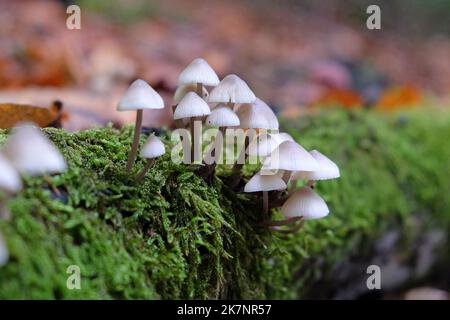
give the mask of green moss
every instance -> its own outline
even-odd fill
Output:
[[[404,115],[406,122],[402,124],[398,116],[384,116],[362,112],[333,111],[319,116],[284,122],[283,126],[307,148],[316,148],[329,156],[341,166],[342,179],[318,183],[317,190],[328,203],[332,213],[327,219],[308,222],[303,231],[296,235],[282,236],[252,227],[260,215],[253,196],[234,193],[217,177],[210,186],[199,177],[192,166],[172,164],[169,153],[158,160],[139,186],[129,186],[124,171],[132,130],[129,126],[119,131],[109,127],[76,133],[69,133],[55,129],[44,130],[60,148],[69,164],[69,170],[64,174],[51,177],[52,187],[42,178],[26,178],[24,191],[7,203],[12,212],[12,221],[0,221],[0,228],[6,239],[11,257],[9,263],[0,269],[0,298],[89,298],[142,298],[146,299],[209,298],[295,298],[302,295],[314,280],[329,273],[335,263],[355,250],[363,247],[396,223],[407,235],[409,218],[418,214],[426,216],[429,226],[439,225],[448,231],[450,216],[448,211],[450,188],[449,148],[444,147],[450,139],[450,117],[446,114],[432,116],[422,112],[411,112]],[[81,290],[68,290],[66,269],[70,264],[81,267]],[[321,268],[305,268],[312,259],[321,259]],[[7,132],[2,132],[0,141],[4,140]],[[136,171],[144,164],[138,160]],[[53,191],[53,187],[59,190],[59,195]]]

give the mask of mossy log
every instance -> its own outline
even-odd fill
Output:
[[[291,134],[306,148],[319,150],[335,161],[341,168],[341,179],[317,183],[316,190],[328,203],[331,213],[326,219],[308,222],[298,234],[280,235],[255,226],[262,217],[255,196],[233,191],[225,183],[219,165],[217,177],[207,183],[196,173],[195,167],[171,162],[169,153],[156,161],[142,182],[134,187],[129,183],[125,168],[133,127],[126,127],[119,131],[109,127],[71,133],[58,129],[43,129],[49,137],[59,147],[70,165],[67,172],[47,179],[26,177],[24,190],[5,204],[12,214],[10,220],[0,220],[0,229],[7,243],[10,255],[9,263],[0,268],[0,298],[67,299],[93,299],[262,298],[351,297],[365,293],[366,267],[373,262],[394,271],[391,263],[397,263],[405,272],[403,281],[383,282],[387,286],[402,286],[408,281],[418,281],[434,270],[449,266],[445,250],[449,245],[450,207],[450,136],[450,116],[442,111],[436,115],[418,110],[401,114],[382,115],[371,112],[330,110],[323,114],[283,122],[284,129]],[[81,290],[69,290],[66,285],[69,265],[78,265],[81,271]],[[248,166],[244,169],[248,178],[256,168]],[[136,163],[135,173],[145,164],[140,158]],[[8,131],[1,131],[0,141],[5,141]]]

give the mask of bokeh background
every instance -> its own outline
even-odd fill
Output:
[[[235,72],[246,80],[257,94],[279,112],[287,116],[294,117],[316,106],[338,104],[348,108],[367,107],[384,110],[402,108],[430,102],[436,106],[449,105],[450,71],[450,25],[448,21],[449,0],[337,1],[288,0],[280,1],[224,1],[170,0],[162,1],[144,0],[12,1],[0,0],[0,101],[16,102],[47,106],[55,99],[62,100],[70,116],[64,126],[71,131],[112,121],[118,124],[131,121],[133,116],[116,113],[114,108],[118,98],[128,84],[137,77],[143,78],[165,95],[168,105],[175,88],[178,74],[183,67],[196,57],[204,57],[221,76]],[[367,30],[366,25],[366,7],[371,4],[381,5],[382,30]],[[65,9],[73,2],[81,7],[81,30],[67,30]],[[170,114],[168,110],[146,120],[149,126],[171,125]]]

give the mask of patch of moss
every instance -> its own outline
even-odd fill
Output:
[[[409,217],[416,214],[426,215],[429,226],[438,225],[448,231],[450,199],[444,195],[450,193],[450,150],[444,147],[450,138],[450,117],[446,114],[435,116],[421,112],[410,112],[400,117],[396,115],[383,116],[362,111],[348,112],[335,110],[320,115],[282,123],[285,129],[307,148],[316,148],[338,163],[342,174],[341,179],[319,183],[316,188],[329,204],[331,215],[325,219],[307,222],[303,231],[295,235],[278,235],[253,227],[260,214],[253,195],[235,193],[226,186],[220,177],[215,178],[211,186],[195,173],[195,167],[171,163],[169,153],[157,160],[143,182],[137,186],[130,186],[124,172],[132,131],[130,126],[118,131],[110,127],[71,133],[55,129],[44,130],[60,149],[69,163],[69,170],[65,173],[51,177],[52,187],[42,178],[25,178],[25,190],[7,203],[12,213],[12,221],[0,221],[0,228],[6,239],[11,256],[8,264],[0,269],[0,298],[124,299],[231,298],[296,298],[302,295],[315,280],[326,275],[337,261],[376,238],[394,224],[407,234]],[[81,269],[81,290],[69,290],[66,286],[68,265],[78,265]],[[306,267],[305,262],[312,258],[322,260],[321,267]],[[137,160],[135,171],[143,166],[143,161]],[[0,141],[5,139],[7,132],[0,133]]]

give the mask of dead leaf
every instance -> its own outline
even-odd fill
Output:
[[[46,108],[29,105],[9,103],[4,103],[0,104],[0,128],[5,129],[14,127],[19,122],[29,121],[34,123],[41,127],[46,127],[50,126],[61,127],[61,121],[66,119],[67,115],[62,110],[62,103],[56,100],[50,108]]]
[[[387,111],[408,107],[413,107],[417,105],[421,102],[422,97],[419,89],[413,86],[409,85],[395,87],[384,91],[381,95],[374,109]]]

